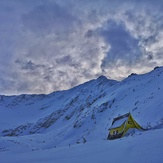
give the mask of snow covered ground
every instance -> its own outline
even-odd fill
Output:
[[[97,163],[114,162],[138,162],[149,163],[162,162],[163,157],[162,153],[163,139],[163,81],[163,67],[159,67],[146,74],[139,75],[133,74],[121,81],[108,80],[106,77],[102,76],[95,80],[92,80],[69,90],[55,92],[48,95],[38,95],[0,96],[0,157],[3,163],[34,162],[53,162],[60,163],[93,162]],[[121,139],[110,141],[106,140],[108,133],[108,129],[112,122],[113,118],[130,112],[137,122],[143,127],[150,130],[146,131],[137,132],[133,135],[130,135]]]
[[[163,129],[159,129],[161,130],[157,130],[147,131],[142,133],[140,132],[132,136],[126,137],[119,139],[110,141],[108,140],[102,140],[94,141],[83,144],[76,144],[69,146],[58,147],[46,150],[39,150],[27,152],[6,152],[1,150],[0,154],[1,162],[6,163],[44,163],[91,163],[89,162],[98,163],[117,163],[121,162],[128,163],[161,163],[163,159],[163,138],[162,140],[163,134]]]

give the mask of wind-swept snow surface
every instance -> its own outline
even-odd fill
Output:
[[[89,162],[98,163],[117,163],[121,162],[128,163],[136,163],[140,162],[145,163],[157,163],[162,162],[163,157],[162,154],[163,138],[162,140],[163,134],[163,129],[159,130],[155,130],[146,132],[120,139],[112,141],[103,140],[99,141],[96,141],[88,143],[69,146],[60,147],[47,150],[39,150],[31,152],[2,152],[0,154],[1,161],[4,163],[14,163],[12,162],[19,163],[55,163],[91,163]]]
[[[163,81],[163,67],[158,67],[149,73],[140,75],[132,74],[127,78],[120,82],[112,80],[108,80],[106,77],[102,76],[95,80],[90,81],[69,90],[52,93],[48,95],[38,95],[0,96],[0,158],[2,158],[4,162],[16,162],[35,162],[97,162],[101,163],[108,162],[119,162],[123,160],[126,162],[160,162],[162,157],[163,159],[161,146],[163,145],[162,136],[163,138]],[[113,118],[130,112],[136,121],[144,128],[148,129],[148,131],[137,132],[121,139],[110,141],[106,140],[108,133],[108,129],[111,125]]]

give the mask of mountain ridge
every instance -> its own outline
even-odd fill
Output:
[[[124,113],[131,112],[135,119],[145,128],[161,128],[163,125],[163,109],[162,111],[163,103],[161,97],[163,93],[163,86],[162,82],[163,78],[163,67],[159,67],[146,74],[137,75],[133,74],[121,81],[110,80],[103,76],[80,85],[65,91],[59,91],[46,95],[30,95],[8,96],[1,96],[0,105],[0,135],[5,138],[12,139],[17,139],[21,136],[22,141],[30,138],[35,144],[35,148],[46,148],[47,144],[49,149],[55,146],[62,146],[68,144],[82,143],[84,139],[87,141],[102,140],[107,138],[108,130],[112,122],[113,118]],[[40,142],[47,142],[45,143],[37,143],[36,139]]]

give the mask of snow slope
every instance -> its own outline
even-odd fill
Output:
[[[163,67],[159,67],[148,73],[140,75],[132,74],[127,78],[120,82],[112,80],[108,80],[106,77],[102,76],[95,80],[92,80],[69,90],[55,92],[48,95],[36,95],[0,96],[0,133],[1,137],[0,142],[0,158],[7,162],[14,159],[17,162],[31,157],[31,161],[38,162],[39,158],[44,162],[50,162],[55,159],[58,162],[64,162],[63,154],[64,155],[68,153],[66,158],[70,158],[69,162],[81,162],[80,159],[84,162],[90,162],[92,159],[99,163],[98,158],[104,157],[104,162],[111,157],[112,162],[119,162],[121,157],[131,151],[140,155],[137,159],[132,153],[127,157],[134,158],[140,163],[144,153],[139,151],[147,149],[147,152],[144,159],[145,160],[147,156],[147,153],[151,154],[151,162],[156,162],[163,157],[160,154],[161,149],[163,132],[163,81]],[[127,113],[130,112],[140,125],[150,130],[143,132],[136,132],[132,137],[131,135],[120,140],[108,141],[106,140],[109,128],[114,117]],[[117,152],[119,157],[114,158]],[[79,158],[75,155],[81,154]],[[120,146],[117,151],[117,146]],[[49,159],[48,161],[44,160]]]
[[[162,154],[163,138],[162,140],[163,133],[163,129],[155,130],[149,131],[125,138],[120,139],[111,141],[101,140],[96,141],[83,144],[75,144],[71,146],[66,146],[58,148],[54,148],[47,150],[42,150],[23,152],[10,152],[12,151],[6,152],[0,152],[0,157],[2,162],[5,163],[33,163],[89,163],[91,162],[96,163],[117,163],[121,162],[130,163],[161,163],[163,158]]]

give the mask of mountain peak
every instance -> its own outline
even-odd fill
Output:
[[[104,75],[102,75],[98,77],[97,80],[97,81],[101,81],[108,80]]]

